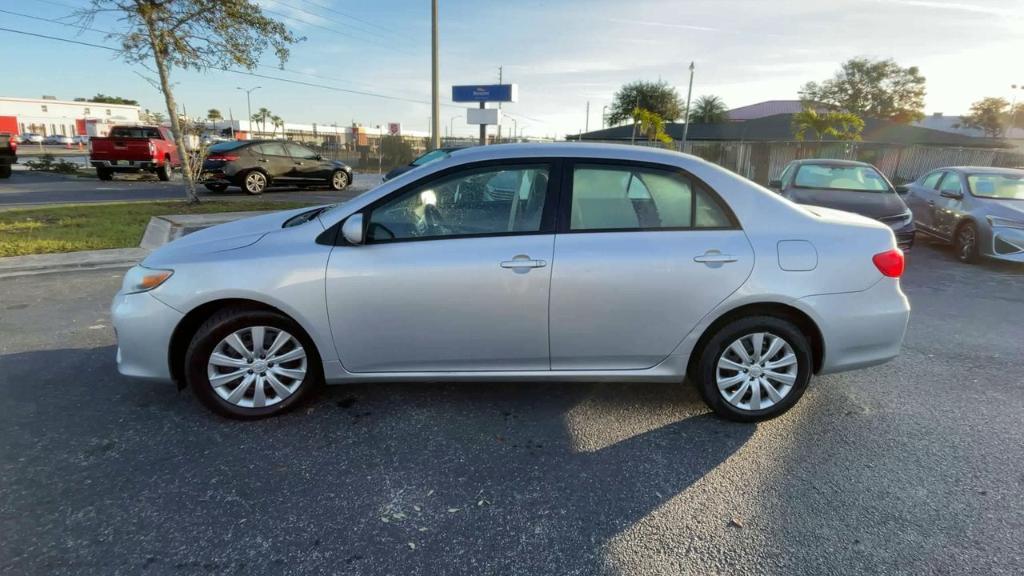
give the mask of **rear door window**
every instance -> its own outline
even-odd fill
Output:
[[[268,156],[275,156],[286,157],[288,156],[283,143],[277,142],[266,142],[258,145],[257,148],[260,154]]]

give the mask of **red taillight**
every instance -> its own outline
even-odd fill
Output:
[[[896,248],[873,256],[873,261],[875,265],[882,274],[888,277],[898,278],[904,273],[905,261],[904,253],[900,249]]]
[[[225,154],[214,154],[208,156],[206,160],[217,161],[222,161],[227,162],[234,161],[239,159],[239,155]]]
[[[18,146],[18,142],[15,136],[11,136],[9,142],[9,143],[12,153],[16,153]]]
[[[148,142],[149,154],[152,158],[156,156],[156,147],[154,143],[152,142]]]

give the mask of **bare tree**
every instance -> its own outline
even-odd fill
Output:
[[[182,170],[186,184],[186,200],[197,203],[196,185],[172,89],[171,74],[174,67],[201,71],[239,67],[250,70],[256,67],[260,54],[272,47],[282,66],[289,56],[289,46],[299,40],[281,23],[265,16],[258,3],[248,0],[92,0],[90,7],[75,11],[82,27],[88,27],[99,13],[112,13],[118,16],[123,32],[110,35],[121,44],[119,55],[126,62],[155,67],[160,89],[164,96],[171,127],[182,162]]]

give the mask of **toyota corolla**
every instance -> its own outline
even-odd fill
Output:
[[[303,401],[321,383],[428,381],[588,381],[693,383],[712,410],[729,420],[752,421],[778,416],[798,402],[813,375],[883,364],[899,353],[910,310],[899,283],[905,261],[890,227],[869,218],[832,209],[800,206],[728,171],[689,155],[637,147],[579,144],[490,146],[464,149],[342,204],[263,215],[195,232],[156,251],[127,273],[111,309],[118,337],[117,364],[122,375],[178,381],[214,411],[236,418],[257,418],[285,412]]]

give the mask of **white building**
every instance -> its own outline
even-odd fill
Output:
[[[141,111],[138,105],[111,104],[83,101],[67,101],[46,97],[37,99],[33,98],[0,97],[0,131],[19,134],[29,132],[41,134],[45,136],[54,135],[76,136],[82,134],[93,136],[104,136],[111,125],[139,123]]]

